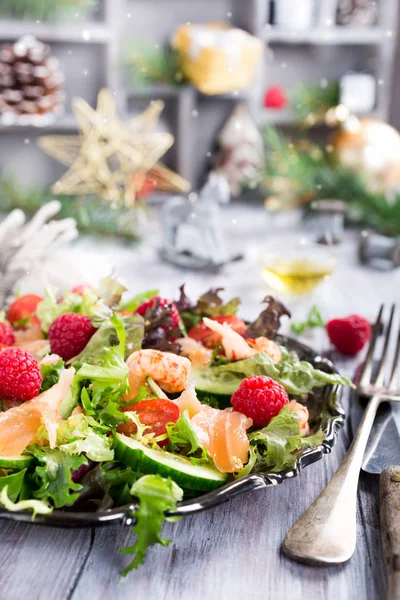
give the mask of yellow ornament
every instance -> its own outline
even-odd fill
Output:
[[[256,37],[243,30],[231,27],[228,23],[206,23],[202,24],[188,24],[178,26],[173,35],[172,46],[179,54],[182,73],[193,85],[203,93],[208,95],[228,93],[240,89],[246,89],[251,84],[257,63],[261,58],[264,47],[263,43]]]
[[[97,109],[95,111],[85,100],[78,98],[73,100],[73,110],[80,133],[75,136],[44,136],[39,139],[39,144],[45,152],[70,168],[53,186],[52,191],[57,194],[68,195],[95,194],[114,204],[124,203],[128,208],[134,205],[136,197],[149,173],[155,181],[155,187],[185,192],[190,189],[190,184],[174,172],[157,162],[173,144],[175,138],[169,133],[153,131],[164,105],[162,101],[152,102],[146,110],[128,123],[123,123],[118,117],[114,98],[109,90],[103,88],[98,95]]]
[[[359,120],[354,117],[349,117],[342,128],[332,137],[331,142],[334,155],[340,164],[360,174],[367,183],[370,191],[389,193],[400,189],[400,134],[392,127],[383,121],[372,119],[365,119]]]

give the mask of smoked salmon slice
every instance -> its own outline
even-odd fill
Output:
[[[43,424],[47,432],[50,447],[54,448],[56,444],[56,435],[58,426],[62,419],[58,411],[63,400],[70,391],[75,372],[72,367],[61,372],[58,383],[32,400],[23,403],[0,414],[0,456],[19,456],[25,448],[36,440],[38,430]]]
[[[246,431],[252,424],[252,420],[241,413],[230,409],[220,410],[207,406],[203,405],[201,410],[190,420],[196,432],[200,444],[206,448],[218,469],[222,472],[227,473],[238,471],[248,460],[249,442]]]
[[[181,415],[187,408],[189,412],[189,417],[191,418],[201,411],[204,407],[198,399],[195,391],[194,382],[191,382],[176,400],[173,401],[177,404]]]

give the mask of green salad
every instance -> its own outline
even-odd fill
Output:
[[[176,300],[166,299],[153,289],[126,300],[126,289],[112,276],[100,282],[97,288],[80,284],[61,297],[52,288],[46,289],[43,298],[32,293],[17,297],[4,311],[0,329],[0,504],[8,511],[31,511],[33,518],[56,510],[103,512],[119,506],[138,506],[133,512],[135,541],[132,546],[121,550],[132,557],[123,574],[143,563],[149,545],[169,542],[162,537],[162,525],[181,500],[210,492],[232,480],[256,472],[280,472],[293,468],[300,450],[320,445],[324,438],[323,430],[310,430],[307,395],[316,388],[331,385],[352,385],[345,377],[317,370],[274,340],[282,318],[290,316],[284,305],[268,296],[261,314],[250,325],[238,316],[239,297],[224,303],[220,289],[211,289],[194,302],[187,295],[183,285]]]

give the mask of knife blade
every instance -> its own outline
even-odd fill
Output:
[[[387,573],[388,588],[387,600],[398,600],[400,595],[400,466],[392,466],[400,464],[400,402],[383,402],[379,408],[369,438],[362,466],[362,470],[368,473],[379,475],[379,502],[382,546]],[[357,428],[364,410],[363,405],[364,400],[353,393],[351,398],[350,413],[350,423],[353,435]]]
[[[370,434],[362,466],[362,470],[368,473],[375,474],[380,474],[386,467],[394,465],[400,465],[400,404],[396,402],[383,402],[379,408]],[[352,394],[350,409],[350,415],[351,427],[353,434],[357,429],[364,410],[365,402],[362,398],[358,398],[356,394]]]

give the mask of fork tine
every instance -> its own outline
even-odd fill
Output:
[[[376,321],[373,327],[372,334],[369,346],[360,378],[359,385],[361,389],[368,386],[370,383],[372,378],[373,360],[373,356],[377,340],[380,334],[382,314],[383,312],[384,306],[383,303],[380,307]]]
[[[387,387],[387,392],[392,392],[397,391],[398,381],[397,382],[398,376],[399,367],[400,345],[400,326],[398,333],[396,347],[394,355],[392,368],[388,382]]]
[[[374,385],[379,388],[383,387],[384,381],[384,371],[383,366],[385,362],[387,354],[390,339],[391,331],[395,309],[394,303],[391,308],[389,322],[386,329],[385,336],[384,345],[381,357],[378,363],[376,380]]]

